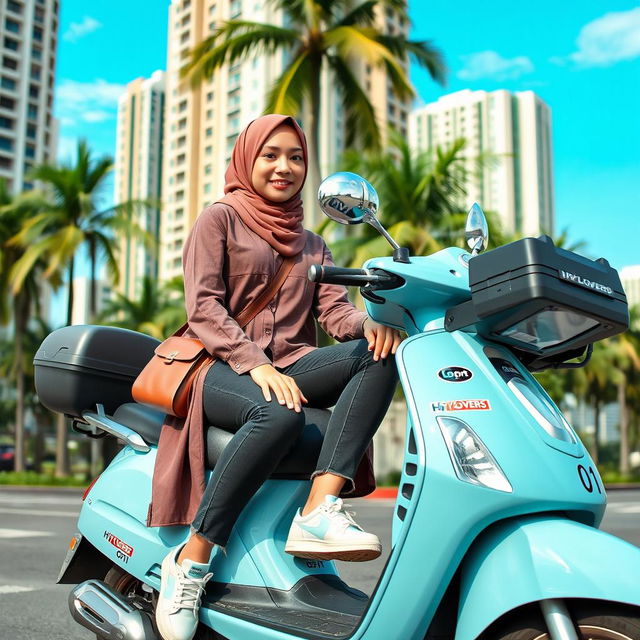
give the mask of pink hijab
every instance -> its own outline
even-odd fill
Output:
[[[308,155],[306,140],[302,130],[292,117],[278,114],[270,114],[258,118],[250,123],[239,135],[234,146],[230,163],[225,175],[225,196],[217,201],[230,205],[250,229],[266,241],[280,254],[287,257],[298,254],[303,248],[306,240],[302,224],[303,216],[302,200],[299,191],[286,202],[278,203],[267,200],[255,191],[251,181],[253,166],[260,151],[275,129],[282,124],[290,125],[297,134],[302,148],[305,165],[305,180],[307,175]]]

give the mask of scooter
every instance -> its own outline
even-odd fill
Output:
[[[466,233],[471,252],[451,247],[427,257],[412,257],[392,240],[375,217],[379,200],[372,186],[357,175],[342,172],[325,179],[318,194],[322,209],[340,224],[370,223],[394,245],[393,257],[371,259],[362,270],[312,266],[309,279],[360,287],[371,318],[407,332],[395,358],[408,407],[404,460],[392,527],[392,549],[371,597],[343,583],[333,562],[298,559],[283,552],[288,529],[296,508],[303,504],[328,413],[322,410],[305,409],[307,424],[301,439],[242,512],[224,554],[215,555],[196,639],[267,640],[321,639],[408,640],[425,638],[551,640],[640,638],[640,549],[598,529],[607,501],[599,472],[573,429],[530,372],[553,366],[582,366],[593,342],[628,328],[627,302],[617,274],[605,260],[592,261],[554,246],[549,237],[527,238],[481,254],[487,240],[486,219],[476,204],[469,214]],[[145,527],[162,414],[131,401],[130,386],[158,343],[147,336],[116,328],[79,326],[60,329],[46,339],[35,358],[37,392],[45,406],[72,416],[75,428],[93,437],[110,433],[125,444],[114,460],[84,493],[77,534],[73,536],[57,582],[75,584],[68,602],[74,619],[102,639],[149,640],[160,638],[153,623],[163,557],[190,535],[187,527]],[[232,435],[211,425],[207,431],[207,463],[210,468]],[[584,355],[582,363],[566,362]]]

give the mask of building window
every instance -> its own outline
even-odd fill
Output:
[[[230,19],[234,19],[240,16],[242,12],[242,5],[241,0],[233,0],[230,4]]]
[[[31,78],[35,80],[40,80],[41,78],[41,68],[39,65],[33,64],[31,66]]]
[[[10,151],[13,150],[13,141],[10,139],[3,136],[0,136],[0,149],[6,150]]]
[[[12,167],[12,159],[4,156],[0,156],[0,169],[9,169],[9,171]]]
[[[39,7],[36,7],[34,13],[34,21],[42,24],[44,21],[44,13],[45,13],[43,9]]]
[[[180,43],[183,44],[187,42],[189,40],[190,34],[189,30],[186,30],[182,35],[180,39]]]
[[[204,168],[204,173],[207,175],[211,174],[212,169],[212,165],[211,164],[207,164]]]
[[[210,127],[205,130],[206,137],[210,137],[212,135],[213,131],[211,127]]]
[[[38,109],[36,105],[30,104],[28,106],[28,118],[30,119],[37,120],[38,113]]]
[[[34,139],[36,138],[37,130],[36,131],[36,126],[31,124],[27,124],[26,130],[26,134],[27,138]]]
[[[2,116],[0,116],[0,128],[12,130],[14,126],[14,121],[13,119]]]
[[[5,29],[9,32],[18,34],[19,32],[20,34],[20,24],[17,22],[6,17],[5,22]]]
[[[20,15],[22,14],[23,9],[22,5],[17,2],[14,0],[8,0],[7,5],[8,10]]]
[[[29,90],[29,97],[34,98],[38,98],[39,94],[39,89],[38,87],[34,85],[30,85]],[[50,106],[52,105],[47,105]]]
[[[176,164],[179,164],[177,165],[184,163],[186,156],[185,154],[179,154],[176,159]]]
[[[207,101],[208,102],[212,101],[214,97],[214,93],[215,92],[211,91],[209,92],[208,92],[206,97]]]
[[[3,88],[11,90],[15,90],[16,86],[16,82],[13,79],[7,78],[3,76],[0,80],[0,86]]]
[[[13,70],[17,70],[18,66],[18,61],[12,58],[3,55],[3,59],[2,64],[4,68],[7,68]]]
[[[187,101],[185,98],[179,105],[179,111],[182,112],[187,109]]]
[[[205,147],[205,155],[211,155],[212,153],[212,147],[211,145],[207,145],[209,146]]]
[[[18,51],[19,47],[19,42],[11,38],[5,36],[4,41],[4,47],[7,49],[14,51]]]
[[[8,98],[4,96],[0,96],[0,107],[4,108],[5,109],[13,110],[15,107],[15,100]]]
[[[39,27],[34,27],[33,30],[32,35],[33,33],[33,39],[38,42],[42,42],[43,38],[43,30]]]

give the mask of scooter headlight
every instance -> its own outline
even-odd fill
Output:
[[[474,484],[505,492],[512,492],[512,487],[496,461],[486,446],[468,424],[458,418],[448,417],[436,417],[437,421],[447,446],[454,469],[459,479]]]

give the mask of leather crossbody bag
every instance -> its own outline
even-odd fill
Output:
[[[155,350],[152,358],[136,379],[132,388],[132,394],[135,401],[180,418],[187,417],[192,386],[200,370],[215,360],[206,350],[202,342],[196,338],[182,337],[189,325],[185,323],[173,335],[162,342]],[[284,283],[296,260],[294,256],[284,259],[275,277],[263,292],[234,318],[238,325],[243,329],[270,302]]]

